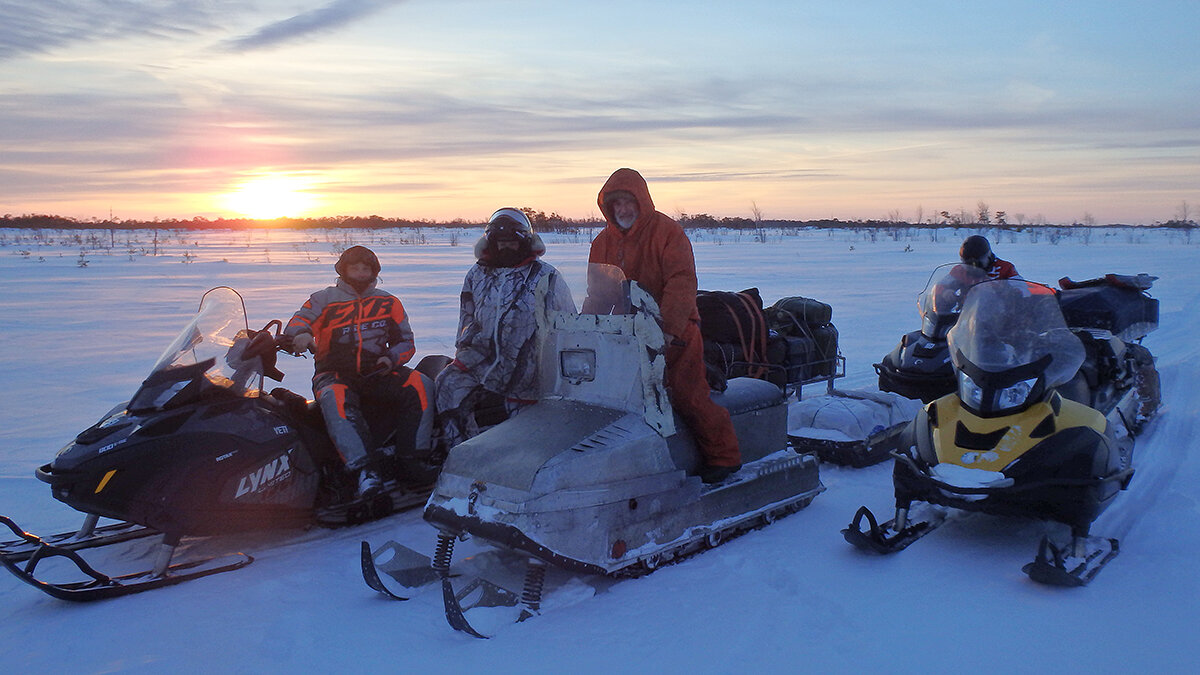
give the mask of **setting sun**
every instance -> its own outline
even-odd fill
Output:
[[[261,176],[246,180],[234,190],[223,196],[223,206],[237,215],[255,219],[269,219],[281,217],[299,217],[308,215],[308,211],[317,201],[316,196],[306,191],[310,186],[309,182],[301,178],[290,176]]]

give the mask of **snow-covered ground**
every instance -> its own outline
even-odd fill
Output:
[[[357,544],[394,539],[429,554],[436,536],[416,510],[352,529],[275,533],[225,542],[257,557],[242,570],[126,598],[80,606],[52,599],[0,573],[0,661],[5,672],[933,672],[1200,672],[1194,634],[1200,623],[1200,439],[1200,390],[1194,384],[1200,353],[1200,240],[1169,231],[1106,230],[1068,236],[1022,233],[992,237],[997,251],[1031,280],[1084,279],[1110,272],[1156,274],[1162,326],[1144,342],[1157,357],[1166,409],[1137,442],[1133,484],[1095,524],[1093,533],[1121,538],[1122,552],[1088,588],[1067,590],[1035,585],[1019,569],[1032,557],[1044,524],[974,515],[955,521],[895,557],[866,556],[846,545],[839,532],[861,504],[886,514],[893,505],[889,464],[855,470],[822,465],[825,492],[800,513],[641,579],[618,582],[592,597],[547,598],[548,612],[534,620],[504,627],[489,642],[469,638],[444,624],[440,592],[431,586],[406,604],[386,601],[361,583]],[[332,281],[335,250],[354,242],[372,246],[382,260],[381,286],[402,298],[411,316],[420,354],[452,352],[459,290],[477,232],[399,231],[108,232],[0,231],[0,382],[0,511],[37,533],[76,527],[80,515],[53,500],[32,472],[71,438],[132,393],[208,288],[227,284],[243,292],[252,327],[289,316],[312,291]],[[806,295],[831,303],[848,365],[843,389],[874,387],[872,364],[918,323],[914,298],[935,265],[953,259],[966,230],[916,231],[899,236],[842,230],[777,233],[695,232],[693,238],[702,289],[735,290],[757,286],[768,303],[786,295]],[[590,235],[549,235],[547,259],[574,281],[582,278]],[[281,357],[287,387],[308,394],[311,361]],[[145,543],[114,561],[140,568]]]

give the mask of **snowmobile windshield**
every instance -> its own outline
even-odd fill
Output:
[[[944,339],[959,317],[968,290],[975,285],[987,279],[986,272],[981,269],[959,263],[949,263],[937,267],[933,272],[918,299],[918,307],[922,320],[921,333],[932,339]]]
[[[967,294],[957,324],[948,332],[948,343],[955,368],[983,375],[1012,373],[1015,377],[1044,377],[1044,388],[1050,388],[1064,384],[1074,376],[1085,359],[1084,346],[1066,325],[1054,290],[1041,284],[1015,279],[989,281],[973,286]]]
[[[262,387],[262,361],[257,357],[242,359],[243,353],[250,342],[243,301],[237,291],[227,287],[218,287],[204,293],[197,313],[163,353],[130,402],[129,411],[164,409],[182,405],[215,388],[240,396],[256,396]]]
[[[618,315],[632,313],[632,306],[630,298],[629,285],[622,270],[616,266],[589,262],[587,270],[587,295],[582,306],[581,314]]]

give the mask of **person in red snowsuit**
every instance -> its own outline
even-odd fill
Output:
[[[970,235],[963,243],[960,248],[960,258],[963,263],[982,269],[987,273],[988,279],[1003,279],[1020,278],[1015,266],[1011,263],[1005,260],[997,258],[992,251],[989,241],[981,235]]]
[[[655,210],[646,182],[640,174],[632,169],[622,168],[613,173],[599,192],[598,203],[607,224],[591,244],[589,262],[612,265],[621,269],[627,278],[636,281],[653,297],[660,307],[666,344],[666,382],[672,405],[688,426],[696,440],[704,460],[700,476],[705,483],[719,482],[741,467],[741,454],[728,411],[711,400],[703,360],[703,348],[696,302],[697,280],[692,247],[682,227],[671,218]]]

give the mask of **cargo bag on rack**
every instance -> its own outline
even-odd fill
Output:
[[[724,391],[724,379],[743,375],[767,380],[770,369],[768,357],[768,335],[761,297],[756,287],[739,292],[709,291],[697,291],[697,306],[700,316],[700,328],[704,344],[705,363],[708,368],[710,386],[719,391]]]
[[[835,375],[837,370],[838,334],[836,327],[831,323],[832,309],[830,305],[811,298],[800,296],[789,296],[781,299],[764,311],[769,329],[786,340],[788,345],[786,366],[788,382],[797,382]]]

